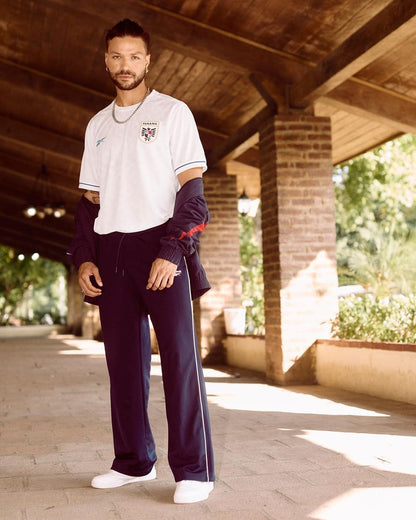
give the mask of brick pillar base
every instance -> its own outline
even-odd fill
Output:
[[[335,240],[334,191],[332,182],[331,131],[329,119],[303,115],[274,116],[260,131],[260,156],[262,203],[263,258],[264,266],[266,329],[266,372],[269,379],[280,384],[313,382],[314,378],[310,348],[316,339],[329,337],[330,321],[337,311],[337,282]]]
[[[220,363],[224,361],[223,348],[223,341],[225,334],[223,308],[241,306],[240,254],[239,245],[236,181],[235,176],[229,176],[219,170],[211,169],[204,176],[204,185],[205,195],[211,215],[211,221],[201,237],[199,253],[211,285],[212,289],[195,303],[194,309],[202,357],[205,363]]]

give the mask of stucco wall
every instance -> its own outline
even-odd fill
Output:
[[[266,364],[265,341],[264,336],[236,335],[228,335],[224,341],[226,358],[226,362],[228,365],[264,373],[266,372]]]
[[[416,345],[389,343],[377,343],[354,341],[320,340],[317,342],[316,357],[316,375],[318,384],[334,387],[384,398],[416,404]]]

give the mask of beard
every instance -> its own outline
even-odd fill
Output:
[[[121,90],[125,91],[132,90],[139,86],[143,81],[146,75],[145,71],[139,76],[127,70],[123,70],[116,74],[109,73],[110,78],[116,87]],[[132,76],[130,82],[122,82],[118,80],[118,75],[128,75]]]

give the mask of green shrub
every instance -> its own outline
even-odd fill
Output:
[[[371,295],[362,295],[360,296],[349,296],[339,300],[339,312],[332,324],[332,330],[333,336],[342,339],[355,339],[368,341],[416,343],[416,295],[407,296],[397,295],[379,299]]]

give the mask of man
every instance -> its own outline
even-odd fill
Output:
[[[205,226],[209,216],[203,194],[202,175],[206,168],[205,157],[192,114],[185,103],[147,88],[145,79],[150,61],[149,35],[136,23],[127,19],[115,25],[106,35],[105,67],[116,88],[116,99],[90,120],[86,132],[79,187],[86,190],[80,202],[76,218],[76,235],[69,252],[79,270],[79,283],[87,301],[99,304],[102,329],[111,387],[111,405],[115,458],[110,472],[93,478],[92,487],[109,488],[156,478],[155,461],[155,446],[147,414],[151,356],[148,318],[150,314],[157,337],[161,359],[169,434],[168,460],[176,482],[175,503],[197,502],[206,499],[213,488],[214,468],[207,400],[193,321],[191,295],[198,296],[209,288],[196,252],[198,236]]]

